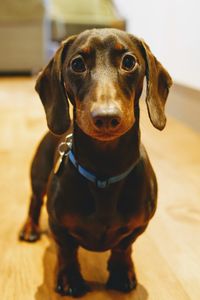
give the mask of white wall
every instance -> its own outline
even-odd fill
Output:
[[[144,39],[150,46],[153,53],[168,70],[176,82],[189,86],[200,89],[200,0],[145,0],[115,0],[120,13],[128,20],[128,31]]]

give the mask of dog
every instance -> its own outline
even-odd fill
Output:
[[[112,289],[124,292],[128,292],[136,288],[137,281],[131,256],[132,244],[145,230],[156,209],[157,197],[157,184],[156,177],[144,147],[141,143],[139,121],[139,101],[143,88],[143,81],[146,76],[146,102],[150,120],[154,127],[161,130],[165,127],[166,121],[164,109],[169,90],[172,80],[168,72],[154,56],[149,47],[144,41],[126,32],[115,29],[92,29],[70,37],[63,41],[53,58],[38,76],[36,84],[36,88],[45,110],[49,131],[42,140],[37,149],[31,169],[32,196],[27,220],[20,233],[20,239],[30,242],[40,239],[39,222],[40,211],[45,193],[47,197],[47,207],[50,229],[57,246],[58,258],[56,290],[59,294],[77,297],[84,295],[90,288],[81,275],[77,252],[80,246],[92,251],[101,251],[112,250],[108,263],[109,278],[106,285],[108,289]],[[73,125],[71,125],[69,111],[69,100],[73,107]]]

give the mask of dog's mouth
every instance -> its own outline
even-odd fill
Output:
[[[112,141],[117,139],[125,133],[127,131],[120,131],[113,133],[114,132],[104,131],[102,132],[96,131],[95,130],[89,134],[91,137],[95,139],[103,142],[106,141]]]
[[[79,128],[88,136],[100,142],[110,142],[114,141],[118,139],[126,133],[130,128],[131,127],[125,126],[127,127],[123,127],[115,131],[109,130],[97,130],[91,126],[87,127],[81,126],[78,123]]]
[[[107,142],[116,140],[126,133],[130,128],[128,126],[124,127],[123,126],[117,130],[112,130],[106,129],[98,130],[93,126],[90,123],[90,126],[80,126],[83,124],[78,124],[79,127],[85,134],[93,139],[103,142]]]

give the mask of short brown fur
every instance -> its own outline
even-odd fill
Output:
[[[166,121],[164,107],[172,81],[168,73],[153,55],[145,42],[127,33],[113,29],[87,30],[80,35],[71,37],[64,41],[52,59],[46,67],[39,75],[36,85],[36,89],[44,106],[50,131],[45,135],[38,148],[34,157],[31,170],[32,194],[28,218],[20,234],[20,239],[31,242],[40,238],[39,223],[39,217],[44,195],[47,193],[47,206],[51,231],[56,242],[58,251],[58,269],[56,287],[57,292],[63,295],[80,296],[87,292],[89,288],[81,274],[77,256],[78,246],[94,251],[112,250],[108,264],[109,276],[107,284],[107,288],[128,292],[136,287],[137,282],[131,255],[132,244],[140,234],[144,232],[156,209],[157,195],[157,184],[155,175],[144,147],[140,140],[139,117],[139,99],[142,91],[144,76],[147,80],[147,95],[146,99],[150,119],[153,125],[160,130],[164,128]],[[100,188],[82,176],[67,158],[62,162],[62,167],[56,175],[53,171],[58,154],[57,147],[67,134],[73,130],[73,142],[72,149],[79,164],[100,178],[112,177],[125,172],[132,164],[135,168],[123,179],[104,188]],[[73,126],[70,127],[69,107],[68,98],[74,107]]]

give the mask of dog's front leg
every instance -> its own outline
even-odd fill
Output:
[[[111,252],[111,255],[108,262],[108,269],[110,273],[109,278],[107,284],[107,288],[110,289],[118,290],[124,292],[129,292],[134,289],[136,288],[137,282],[133,264],[131,256],[132,250],[131,245],[129,245],[128,248],[124,249],[119,247],[114,248]]]
[[[50,224],[51,230],[53,234],[57,247],[57,271],[56,288],[56,292],[63,296],[69,296],[78,297],[83,295],[90,290],[88,286],[84,280],[80,272],[80,268],[78,260],[78,245],[74,239],[74,238],[69,235],[66,230],[60,229],[54,225]]]
[[[124,292],[129,292],[134,289],[135,289],[137,285],[137,281],[133,262],[131,257],[132,251],[132,245],[139,235],[140,235],[146,230],[147,224],[139,227],[134,230],[131,235],[125,238],[116,248],[112,249],[110,257],[108,263],[108,268],[110,275],[107,284],[107,288],[117,290]]]
[[[24,225],[21,230],[19,235],[19,239],[25,241],[29,242],[33,242],[37,241],[40,237],[39,222],[40,214],[43,202],[43,196],[33,194],[31,198],[29,209],[28,216]]]

